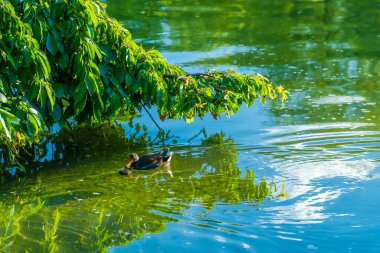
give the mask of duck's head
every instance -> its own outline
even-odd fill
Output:
[[[133,153],[129,155],[129,160],[128,165],[130,166],[133,162],[137,162],[139,160],[139,156],[135,153]]]

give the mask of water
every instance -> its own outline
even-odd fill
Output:
[[[280,105],[271,103],[244,108],[230,119],[222,117],[216,121],[210,116],[189,125],[182,121],[159,122],[162,127],[178,137],[176,144],[170,144],[175,154],[172,163],[173,179],[167,173],[137,172],[134,178],[121,177],[114,173],[124,165],[129,149],[103,151],[85,160],[55,163],[48,169],[41,169],[33,179],[25,179],[1,186],[3,219],[5,225],[10,221],[19,230],[12,251],[37,250],[44,235],[42,226],[52,226],[55,209],[60,211],[57,242],[61,252],[84,252],[100,250],[96,243],[103,240],[109,252],[378,252],[380,248],[380,202],[378,197],[380,190],[380,91],[380,3],[376,1],[260,1],[252,0],[226,1],[107,1],[110,15],[122,22],[130,29],[135,39],[146,48],[157,48],[170,62],[178,64],[190,72],[201,72],[213,67],[220,69],[235,68],[244,73],[257,71],[286,86],[292,95],[282,111]],[[203,127],[208,134],[224,132],[226,137],[231,137],[234,142],[220,145],[201,145],[202,135],[191,140]],[[136,122],[147,124],[149,133],[154,135],[157,129],[147,116],[143,115]],[[262,178],[273,192],[268,195],[257,191]],[[44,206],[33,214],[39,200],[44,202]],[[255,173],[253,178],[245,179],[247,173]],[[15,215],[8,218],[14,205]],[[148,150],[134,150],[140,153]]]

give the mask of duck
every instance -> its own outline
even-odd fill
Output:
[[[130,154],[129,157],[129,161],[125,166],[125,167],[119,170],[119,174],[129,176],[132,172],[133,169],[140,170],[146,170],[155,169],[161,167],[165,167],[169,165],[171,161],[173,153],[169,152],[169,148],[165,148],[160,151],[161,152],[151,153],[140,157],[135,153]]]

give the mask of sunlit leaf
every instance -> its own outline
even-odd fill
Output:
[[[29,136],[36,136],[38,132],[38,124],[36,120],[32,115],[28,114],[27,116],[27,120],[26,124]]]
[[[0,122],[2,129],[0,129],[0,130],[4,129],[3,130],[5,133],[6,137],[10,140],[12,139],[11,135],[5,120],[4,116],[0,113]],[[1,135],[1,130],[0,133]]]
[[[188,124],[193,122],[194,120],[194,118],[192,117],[187,117],[186,119],[186,123],[188,123]]]

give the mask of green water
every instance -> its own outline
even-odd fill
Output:
[[[74,151],[55,156],[56,161],[48,164],[42,162],[34,176],[1,184],[0,249],[6,252],[47,251],[48,247],[43,228],[52,228],[56,210],[60,211],[56,241],[60,252],[94,252],[103,250],[111,252],[359,252],[375,252],[379,251],[380,221],[380,106],[380,3],[376,1],[261,1],[251,0],[229,1],[112,1],[107,2],[110,14],[128,27],[136,40],[146,48],[157,48],[170,62],[178,64],[190,72],[204,71],[212,67],[219,69],[235,68],[244,73],[257,71],[286,86],[292,94],[284,110],[277,104],[255,105],[251,108],[244,108],[232,118],[213,120],[211,116],[188,125],[183,121],[160,121],[161,126],[175,136],[176,143],[167,142],[174,153],[171,169],[173,178],[166,172],[136,172],[132,178],[120,177],[116,171],[124,165],[129,152],[145,153],[161,146],[146,149],[126,147],[88,149],[84,158],[78,158]],[[203,133],[192,139],[204,127],[208,135],[223,132],[234,140],[216,145],[202,145]],[[146,124],[150,135],[155,136],[157,127],[144,115],[134,123]],[[54,158],[54,149],[49,148],[41,160]],[[131,132],[127,123],[121,123],[129,136]]]

